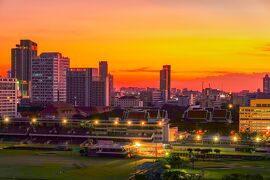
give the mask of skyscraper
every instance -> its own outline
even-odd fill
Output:
[[[263,79],[263,93],[270,93],[270,78],[267,73]]]
[[[93,78],[98,76],[98,69],[96,68],[69,68],[67,72],[67,102],[70,103],[74,104],[76,106],[91,106],[91,98],[92,92],[91,94],[91,89]]]
[[[160,70],[160,89],[162,96],[163,101],[166,102],[167,102],[168,99],[170,99],[171,81],[171,66],[169,65],[164,65],[162,70]]]
[[[106,79],[106,78],[108,74],[108,65],[107,61],[100,61],[99,64],[99,75],[101,79]]]
[[[43,53],[37,58],[33,59],[32,64],[32,102],[45,105],[45,104],[53,102],[66,102],[66,72],[69,67],[70,61],[68,57],[63,57],[61,53],[55,52],[50,53]]]
[[[108,75],[106,79],[102,79],[99,77],[94,77],[92,82],[91,85],[91,106],[110,106],[110,95],[109,82],[109,78]]]
[[[29,97],[31,94],[30,89],[31,91],[31,77],[32,73],[31,71],[32,63],[32,59],[36,57],[37,57],[37,43],[34,42],[30,40],[20,40],[20,44],[17,44],[16,47],[11,49],[11,77],[17,79],[19,83],[19,87],[20,93],[22,97]]]

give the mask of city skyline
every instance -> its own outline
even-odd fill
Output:
[[[10,50],[21,39],[30,39],[39,44],[39,52],[60,51],[71,59],[71,67],[96,67],[98,61],[105,60],[110,63],[110,71],[114,76],[116,89],[122,86],[159,87],[159,70],[162,65],[169,63],[172,67],[172,87],[181,88],[186,87],[192,89],[201,90],[202,80],[207,87],[210,82],[212,87],[223,89],[227,91],[239,91],[243,89],[249,89],[254,91],[258,88],[262,89],[262,77],[270,70],[267,68],[269,56],[269,35],[270,25],[266,23],[270,16],[269,4],[266,0],[252,1],[248,0],[224,1],[217,3],[207,0],[199,2],[195,1],[172,1],[168,2],[158,1],[109,1],[101,1],[97,2],[91,1],[80,1],[76,2],[68,1],[63,5],[59,2],[51,1],[47,2],[37,1],[1,1],[0,2],[0,18],[4,28],[1,29],[0,62],[1,67],[0,74],[5,75],[10,66]],[[24,12],[24,16],[18,15]]]

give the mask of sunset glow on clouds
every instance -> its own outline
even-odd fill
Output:
[[[30,39],[38,43],[39,53],[46,51],[58,51],[71,58],[71,67],[97,67],[99,60],[104,59],[108,61],[110,70],[114,76],[116,86],[159,86],[159,70],[163,64],[171,64],[173,87],[181,88],[185,87],[197,89],[201,89],[201,82],[210,83],[214,87],[235,91],[246,89],[256,90],[262,86],[261,80],[264,73],[270,72],[270,0],[264,0],[91,0],[64,0],[49,0],[45,1],[39,0],[0,0],[0,20],[1,24],[0,33],[0,69],[2,76],[10,66],[10,50],[21,39]]]

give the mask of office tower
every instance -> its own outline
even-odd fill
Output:
[[[43,53],[37,58],[33,59],[32,64],[32,102],[40,104],[45,105],[52,102],[66,102],[66,72],[69,67],[70,60],[67,57],[63,57],[61,53],[55,52],[50,53]]]
[[[160,70],[160,90],[162,94],[163,101],[166,102],[167,102],[168,99],[170,99],[171,82],[171,66],[169,65],[164,65],[162,70]]]
[[[270,78],[267,73],[263,79],[263,93],[270,93]]]
[[[250,106],[240,107],[239,112],[239,132],[246,130],[254,131],[259,132],[266,132],[270,126],[270,100],[268,99],[252,99],[250,102]]]
[[[99,64],[99,74],[100,78],[104,80],[108,75],[108,65],[107,61],[100,61]]]
[[[114,92],[113,79],[113,75],[109,74],[108,76],[109,80],[109,93],[110,105],[113,105],[114,103]]]
[[[12,48],[11,51],[11,77],[17,79],[19,83],[19,87],[20,93],[22,97],[29,97],[31,94],[30,89],[31,91],[31,77],[32,73],[31,71],[32,63],[32,59],[36,57],[37,57],[37,43],[34,42],[30,40],[22,40],[19,42],[21,43],[16,45],[16,48]]]
[[[15,117],[17,114],[17,94],[18,90],[17,83],[15,78],[0,78],[0,117]]]
[[[97,77],[98,75],[98,69],[96,68],[69,68],[67,72],[67,102],[70,103],[74,104],[76,106],[88,106],[88,108],[91,104],[91,87],[93,79],[93,77]]]
[[[106,79],[102,79],[99,77],[93,77],[93,80],[91,84],[91,106],[110,106],[110,100],[109,96],[110,92],[109,85],[109,78],[107,75]]]

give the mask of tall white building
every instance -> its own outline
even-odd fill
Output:
[[[18,90],[17,83],[15,78],[0,78],[0,117],[13,117],[17,116],[17,94]]]
[[[45,104],[53,102],[66,102],[67,96],[66,92],[67,86],[66,78],[67,70],[69,67],[70,61],[68,57],[63,57],[61,53],[55,52],[50,53],[42,53],[39,58],[33,59],[32,66],[32,103]]]

